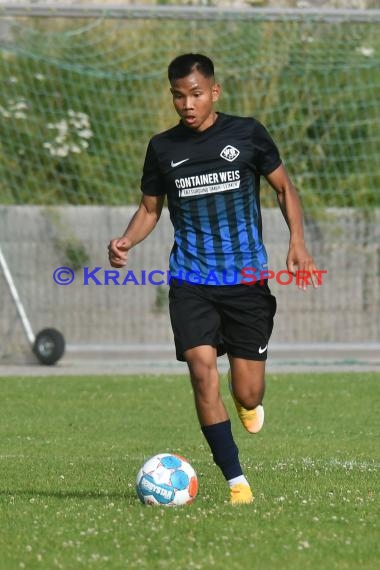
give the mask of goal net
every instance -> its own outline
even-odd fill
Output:
[[[180,52],[203,51],[215,60],[217,77],[224,87],[220,106],[226,112],[257,117],[266,125],[278,143],[306,204],[326,206],[358,206],[379,205],[380,168],[378,158],[380,138],[379,103],[380,81],[380,48],[379,21],[373,16],[356,20],[353,16],[299,13],[292,18],[253,10],[221,12],[202,9],[193,12],[190,20],[184,12],[152,10],[143,14],[126,9],[111,19],[105,11],[94,15],[89,8],[61,12],[59,18],[26,17],[1,20],[1,69],[0,112],[1,128],[0,199],[3,204],[134,204],[138,198],[141,166],[149,136],[175,122],[166,77],[167,63]]]

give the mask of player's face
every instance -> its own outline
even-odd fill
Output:
[[[218,100],[220,93],[220,86],[214,82],[214,78],[208,78],[204,76],[195,69],[192,73],[185,77],[172,81],[171,86],[174,107],[181,118],[182,123],[193,130],[200,132],[205,130],[213,124],[216,118],[216,113],[214,110],[214,103]]]

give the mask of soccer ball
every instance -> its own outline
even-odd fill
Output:
[[[153,505],[176,506],[188,504],[194,501],[198,490],[198,479],[195,471],[188,461],[182,457],[178,455],[170,453],[162,453],[154,456],[147,460],[138,472],[136,482],[136,488],[137,494],[142,503],[149,505]]]

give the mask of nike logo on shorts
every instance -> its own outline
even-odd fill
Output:
[[[171,167],[174,168],[180,165],[189,160],[189,158],[187,158],[177,162],[173,162],[173,159],[171,162]]]
[[[263,354],[267,349],[268,345],[267,345],[263,348],[261,348],[261,345],[258,350],[259,354]]]

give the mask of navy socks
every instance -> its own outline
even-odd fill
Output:
[[[230,419],[219,423],[201,427],[203,433],[209,445],[215,462],[221,470],[226,480],[228,481],[242,475],[243,474],[238,456],[238,449],[234,441],[231,429],[231,424]]]

